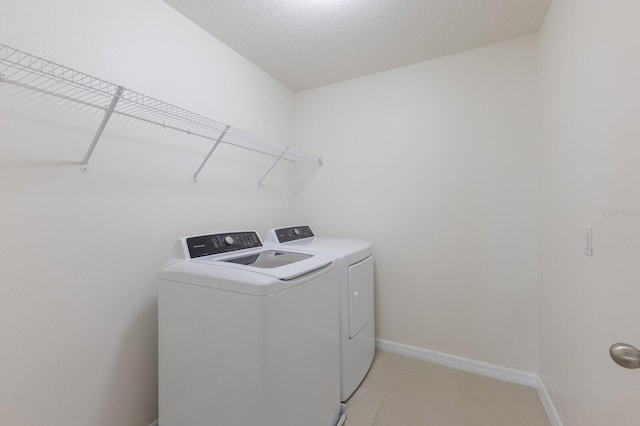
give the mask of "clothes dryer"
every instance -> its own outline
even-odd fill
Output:
[[[368,242],[351,239],[316,237],[308,225],[270,229],[265,239],[265,245],[282,249],[333,257],[336,261],[340,314],[340,341],[341,401],[347,400],[353,393],[364,379],[373,361],[375,354],[374,278],[372,245]]]
[[[160,272],[159,290],[159,423],[163,426],[334,426],[344,423],[344,406],[340,404],[339,348],[337,282],[335,263],[331,257],[288,250],[266,249],[255,230],[191,236],[178,239],[172,254]]]

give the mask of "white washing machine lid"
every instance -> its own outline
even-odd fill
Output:
[[[308,226],[291,226],[283,228],[276,228],[269,230],[265,239],[265,244],[272,247],[277,245],[284,250],[302,250],[306,252],[315,253],[334,257],[339,264],[351,264],[366,258],[372,254],[372,244],[368,242],[359,240],[351,239],[320,237],[315,237]],[[297,237],[294,231],[299,230]]]
[[[255,250],[236,252],[230,255],[201,257],[196,259],[192,259],[189,263],[200,263],[212,266],[232,268],[234,270],[265,275],[281,281],[289,281],[303,276],[333,263],[333,260],[329,257],[279,250],[264,249],[256,251]]]
[[[263,247],[255,231],[231,232],[181,238],[177,241],[172,255],[158,274],[161,279],[254,295],[262,296],[275,293],[306,282],[334,263],[332,257],[306,253],[299,253],[294,250],[283,250]],[[229,235],[233,237],[228,244],[224,242]]]

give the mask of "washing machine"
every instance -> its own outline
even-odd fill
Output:
[[[335,262],[330,256],[264,247],[256,231],[210,233],[179,238],[170,257],[160,271],[158,305],[159,327],[159,424],[163,426],[334,426],[344,423],[346,409],[340,402],[340,383],[337,281]]]
[[[375,354],[374,282],[372,245],[368,242],[351,239],[316,237],[309,226],[291,226],[269,230],[265,239],[265,245],[285,250],[295,250],[334,258],[337,265],[337,272],[339,299],[340,335],[341,393],[341,401],[347,400],[362,382],[372,364]]]

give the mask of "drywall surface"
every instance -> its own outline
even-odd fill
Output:
[[[541,148],[539,197],[540,373],[565,426],[637,425],[640,417],[640,378],[637,371],[626,370],[613,363],[608,354],[609,345],[619,341],[640,345],[638,314],[640,263],[640,169],[637,162],[640,157],[640,79],[640,28],[636,22],[640,12],[640,2],[629,0],[600,1],[554,0],[541,32],[540,64],[545,122]],[[583,226],[593,226],[593,257],[582,255]]]
[[[537,268],[537,150],[537,35],[533,35],[459,54],[296,94],[296,138],[300,146],[323,153],[325,163],[311,179],[300,179],[296,208],[298,222],[311,224],[318,235],[351,237],[373,241],[376,259],[377,338],[532,372],[537,370],[536,272]]]
[[[212,143],[139,122],[113,117],[96,149],[87,175],[80,172],[80,164],[103,113],[42,95],[27,94],[0,82],[0,191],[1,196],[0,245],[0,425],[49,426],[145,426],[157,419],[157,334],[156,275],[176,238],[194,231],[255,228],[261,232],[276,224],[292,220],[294,194],[290,166],[277,167],[259,191],[256,183],[274,160],[231,147],[221,147],[203,171],[197,184],[190,179]],[[19,48],[270,138],[292,143],[294,131],[294,98],[292,92],[162,2],[151,0],[79,1],[6,0],[0,14],[0,42]]]

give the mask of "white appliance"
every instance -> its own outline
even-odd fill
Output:
[[[179,238],[172,253],[159,275],[159,424],[163,426],[335,426],[344,423],[345,407],[340,402],[339,349],[337,283],[335,264],[331,257],[298,253],[294,250],[265,249],[256,231],[242,231]]]
[[[284,250],[293,250],[333,257],[336,261],[340,309],[340,349],[341,371],[341,401],[347,400],[362,382],[372,364],[375,353],[374,285],[372,244],[364,241],[348,239],[316,237],[309,226],[291,226],[269,230],[265,239],[265,244]]]

